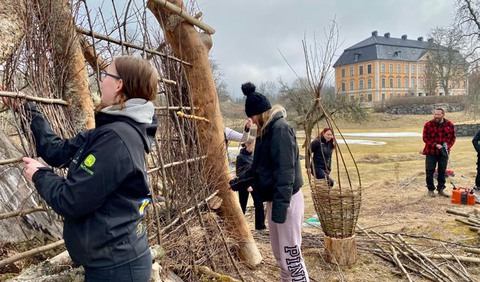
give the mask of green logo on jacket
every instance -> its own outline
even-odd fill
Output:
[[[88,155],[80,166],[81,168],[91,175],[95,174],[94,173],[91,169],[88,169],[95,163],[96,159],[91,153],[90,155]]]
[[[92,154],[89,154],[84,161],[84,164],[88,167],[90,167],[95,163],[96,159]]]

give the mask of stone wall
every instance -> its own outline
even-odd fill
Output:
[[[471,136],[472,137],[476,134],[479,129],[480,131],[480,124],[455,124],[456,134],[457,132],[457,137]]]
[[[391,107],[385,110],[385,112],[390,114],[415,115],[423,115],[432,114],[434,109],[440,107],[445,109],[447,113],[450,112],[454,112],[463,111],[465,107],[464,104],[441,104],[419,105],[409,105],[397,106]]]

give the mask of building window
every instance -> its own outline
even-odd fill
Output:
[[[352,67],[350,67],[350,75],[351,77],[354,76],[354,68]]]
[[[397,98],[400,98],[401,96],[401,94],[399,93],[397,93]]]
[[[345,73],[346,73],[344,68],[342,68],[341,71],[341,77],[344,78],[345,78]]]
[[[404,67],[404,73],[407,74],[408,74],[408,69],[409,71],[408,64],[405,64]]]
[[[401,73],[401,65],[399,64],[397,64],[397,73]]]
[[[362,68],[364,68],[362,64],[360,67],[359,65],[359,75],[363,75],[364,71],[364,69]]]
[[[350,95],[350,102],[354,102],[355,100],[355,99],[354,95]]]
[[[359,89],[362,90],[364,89],[364,81],[362,78],[359,82]]]
[[[412,74],[415,74],[416,72],[416,66],[414,65],[412,65]]]
[[[345,86],[346,88],[345,83],[346,82],[342,82],[341,89],[341,91],[345,91]]]
[[[393,77],[390,77],[389,80],[389,84],[390,88],[393,88],[394,86]]]
[[[424,70],[423,69],[423,65],[420,65],[418,68],[418,70],[419,74],[423,74]]]
[[[393,73],[393,64],[389,64],[389,72],[392,73]]]
[[[369,64],[367,66],[367,73],[370,74],[372,73],[372,66],[373,65]]]
[[[367,80],[367,85],[368,89],[371,89],[372,87],[372,80],[370,79]]]
[[[408,78],[404,78],[404,84],[405,88],[408,88],[409,86],[409,79]]]
[[[381,65],[381,73],[385,73],[385,65],[383,62]]]
[[[350,82],[349,89],[350,91],[354,90],[354,82],[352,79]]]
[[[372,94],[368,94],[368,97],[367,95],[368,102],[371,102],[372,100]]]
[[[401,88],[401,78],[397,77],[397,88]]]
[[[361,103],[362,102],[364,101],[364,94],[363,93],[359,95],[361,96],[359,98]]]
[[[393,99],[394,98],[394,94],[392,93],[390,93],[390,99]]]
[[[381,80],[381,84],[382,88],[385,88],[386,87],[385,83],[386,85],[385,78],[382,78]]]
[[[414,88],[416,87],[416,82],[415,78],[412,78],[411,81],[411,87]]]
[[[385,93],[382,93],[382,97],[381,95],[382,99],[382,101],[384,101],[386,96]]]
[[[418,86],[419,88],[423,88],[424,86],[423,87],[424,83],[422,78],[420,78],[418,82]]]

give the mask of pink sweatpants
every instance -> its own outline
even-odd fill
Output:
[[[302,191],[301,190],[292,196],[289,208],[288,207],[286,221],[282,224],[275,223],[271,220],[272,202],[266,202],[266,206],[270,239],[273,253],[281,270],[281,282],[309,282],[308,274],[301,252],[301,247],[302,241],[301,230],[304,214],[304,200]]]

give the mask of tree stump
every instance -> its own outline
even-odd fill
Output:
[[[354,234],[352,237],[346,238],[332,238],[324,235],[324,242],[325,248],[326,260],[331,263],[335,263],[339,265],[350,265],[356,262],[357,258],[357,254],[355,236]]]

